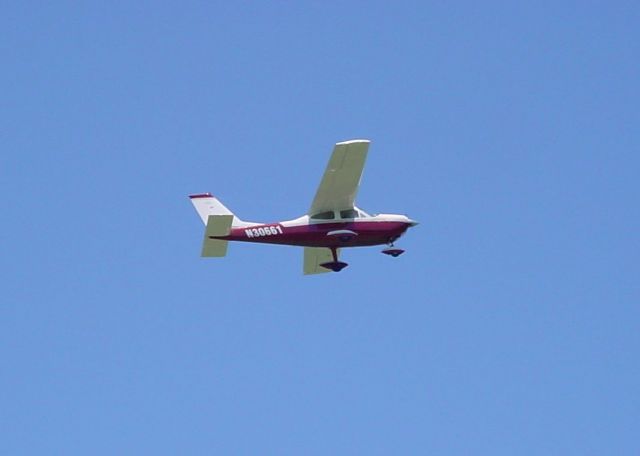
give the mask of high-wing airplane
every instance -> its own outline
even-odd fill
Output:
[[[351,140],[336,144],[313,201],[307,214],[292,220],[270,223],[258,223],[242,221],[215,197],[208,193],[190,195],[191,201],[206,227],[201,256],[206,257],[223,257],[227,254],[228,241],[237,241],[287,245],[304,247],[303,274],[315,274],[333,271],[338,272],[348,265],[338,259],[341,248],[380,245],[388,245],[381,253],[396,257],[405,252],[392,244],[410,228],[418,224],[404,215],[390,214],[371,215],[356,206],[355,199],[359,186],[370,142],[366,140]]]

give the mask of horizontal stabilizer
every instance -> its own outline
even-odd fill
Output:
[[[220,237],[229,235],[233,220],[233,215],[209,215],[206,228],[206,236],[209,237],[209,236]]]
[[[224,240],[212,239],[205,238],[202,249],[201,256],[204,257],[222,257],[226,256],[228,245],[228,241]]]
[[[228,245],[228,241],[221,239],[215,239],[218,237],[224,237],[229,235],[233,221],[233,215],[209,215],[208,218],[203,243],[201,257],[222,257],[226,256]]]

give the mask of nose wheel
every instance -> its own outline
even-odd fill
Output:
[[[393,257],[397,257],[405,252],[405,250],[393,247],[382,249],[382,253]]]
[[[405,252],[405,250],[398,248],[394,247],[393,241],[397,238],[393,238],[389,240],[388,247],[382,250],[382,254],[389,255],[393,257],[397,257]]]

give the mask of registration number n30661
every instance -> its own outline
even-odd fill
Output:
[[[274,225],[270,226],[266,226],[257,228],[253,228],[245,229],[245,233],[248,238],[254,238],[258,237],[271,236],[280,234],[284,234],[282,228],[278,225]]]

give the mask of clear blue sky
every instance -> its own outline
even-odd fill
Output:
[[[637,2],[615,2],[260,2],[8,2],[0,13],[0,123],[2,214],[0,269],[0,455],[200,454],[640,455],[640,172],[640,8]],[[302,251],[292,247],[232,244],[224,261],[199,258],[203,228],[186,195],[211,191],[244,219],[269,221],[297,217],[308,208],[334,143],[355,137],[373,141],[357,203],[370,212],[402,212],[422,222],[398,243],[408,252],[397,260],[380,254],[378,247],[345,251],[350,267],[339,274],[305,277],[301,273]]]

